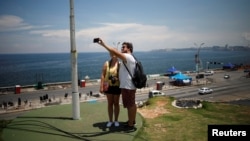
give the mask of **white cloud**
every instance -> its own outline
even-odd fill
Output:
[[[66,29],[64,30],[36,30],[30,31],[30,34],[35,34],[40,35],[44,37],[48,37],[52,38],[50,37],[59,38],[68,38],[70,37],[70,33],[68,29],[67,31]]]
[[[83,40],[86,42],[80,42],[80,44],[84,44],[88,43],[87,47],[93,48],[97,48],[99,47],[94,44],[90,44],[89,41],[93,41],[91,40],[96,37],[100,37],[110,44],[111,46],[113,42],[118,42],[129,41],[133,43],[135,47],[135,50],[150,50],[154,48],[162,48],[169,47],[171,46],[170,42],[182,42],[186,40],[186,39],[187,38],[180,34],[171,31],[165,26],[160,26],[146,25],[134,23],[125,23],[127,24],[119,23],[103,23],[100,27],[94,28],[84,29],[77,32],[77,40]]]
[[[149,25],[134,23],[100,23],[98,27],[82,29],[76,29],[76,45],[79,51],[79,52],[86,51],[106,51],[97,45],[92,42],[94,37],[100,37],[104,40],[110,45],[113,45],[113,43],[128,41],[133,43],[136,51],[144,51],[161,48],[187,47],[186,45],[182,45],[186,42],[189,42],[194,35],[189,33],[185,34],[172,31],[166,26],[158,25]],[[11,15],[2,15],[0,18],[0,32],[6,31],[28,30],[29,35],[25,36],[25,33],[21,35],[23,40],[17,39],[15,44],[25,44],[25,46],[44,46],[48,47],[56,52],[59,46],[64,48],[60,48],[60,51],[68,51],[68,47],[70,36],[69,29],[50,30],[46,29],[37,29],[47,27],[49,26],[37,26],[31,25],[27,23],[21,18],[17,16]],[[11,41],[11,35],[9,35],[9,40],[1,41],[10,47],[15,45]],[[38,51],[47,52],[40,50],[34,50],[34,52]],[[25,47],[23,47],[22,51],[25,51]],[[27,41],[24,43],[26,37]],[[14,34],[17,32],[11,32]],[[31,51],[30,49],[27,50]]]
[[[114,40],[114,39],[125,40],[141,39],[146,40],[150,39],[157,40],[161,40],[166,39],[171,37],[167,28],[168,27],[162,26],[155,26],[138,24],[134,23],[122,24],[114,23],[116,24],[109,23],[105,23],[107,24],[102,24],[102,26],[97,28],[92,28],[84,30],[77,32],[77,36],[90,37],[95,37],[100,36],[107,39]]]
[[[175,38],[176,35],[170,32],[166,26],[158,26],[146,25],[134,23],[102,23],[99,27],[83,29],[76,31],[76,38],[77,46],[80,52],[85,51],[106,51],[97,45],[92,42],[94,37],[100,37],[110,45],[113,45],[114,42],[121,42],[128,41],[133,43],[135,47],[135,50],[151,50],[153,46],[153,48],[161,48],[166,46],[168,40],[184,40],[181,38]],[[57,44],[65,43],[65,39],[70,39],[69,29],[65,29],[63,30],[36,30],[30,31],[30,35],[31,34],[39,35],[48,39],[56,39]]]
[[[0,16],[0,32],[5,31],[23,30],[31,29],[32,27],[32,26],[24,22],[22,18],[16,16],[10,15],[4,15]]]
[[[23,19],[17,16],[13,15],[0,15],[0,32],[15,31],[24,30],[28,30],[36,28],[40,28],[49,27],[48,25],[38,26],[34,26],[29,24],[25,22],[24,21]]]
[[[96,44],[93,43],[93,38],[97,37],[101,37],[106,43],[112,46],[115,44],[113,43],[128,41],[134,43],[134,51],[146,51],[154,49],[169,48],[182,48],[194,46],[194,41],[198,44],[205,42],[205,46],[222,45],[234,43],[236,46],[238,43],[238,37],[237,33],[227,33],[217,32],[219,33],[209,32],[204,33],[202,32],[194,32],[176,31],[166,26],[160,25],[149,25],[134,23],[102,23],[97,27],[82,29],[76,29],[76,46],[78,52],[101,51],[105,51],[105,49]],[[21,18],[14,16],[5,16],[7,17],[0,16],[0,31],[14,30],[18,30],[30,29],[26,37],[25,34],[19,35],[23,37],[21,41],[20,38],[16,38],[15,45],[12,43],[13,39],[2,40],[1,42],[6,44],[5,46],[13,47],[17,45],[17,44],[22,45],[22,52],[26,52],[26,46],[29,52],[68,52],[70,47],[70,30],[68,29],[53,30],[43,29],[35,29],[36,27],[25,23]],[[250,33],[244,33],[243,36],[246,40],[250,40]]]

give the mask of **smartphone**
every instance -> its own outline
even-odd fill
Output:
[[[100,40],[100,38],[94,38],[93,41],[94,43],[98,43]]]

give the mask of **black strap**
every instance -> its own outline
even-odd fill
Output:
[[[138,62],[137,58],[132,54],[131,54],[134,58],[136,61],[137,62]]]
[[[132,76],[130,72],[124,62],[123,60],[123,63],[128,72],[132,79]]]

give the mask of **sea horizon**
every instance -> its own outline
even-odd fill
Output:
[[[71,62],[70,53],[59,53],[21,53],[15,54],[0,54],[0,80],[0,87],[3,87],[19,85],[32,85],[37,84],[40,80],[44,83],[48,83],[63,82],[71,81]],[[170,51],[162,52],[152,51],[138,52],[134,52],[134,54],[143,64],[145,73],[149,75],[152,74],[162,74],[166,73],[167,69],[174,67],[179,70],[183,72],[188,71],[195,71],[195,55],[198,51],[189,50],[191,51]],[[82,80],[87,76],[91,79],[100,79],[101,71],[104,61],[109,60],[109,54],[106,52],[79,52],[77,60],[78,74],[78,78]],[[228,63],[237,64],[250,65],[250,52],[242,51],[206,51],[200,50],[200,58],[202,62],[203,69],[207,69],[207,62],[216,62],[225,64]],[[209,64],[210,69],[218,68],[222,68],[222,65],[216,64]]]

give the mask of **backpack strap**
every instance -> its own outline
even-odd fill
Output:
[[[132,76],[130,72],[124,62],[123,60],[123,63],[126,69],[131,77],[132,79]]]
[[[134,58],[136,60],[136,64],[138,62],[137,58],[132,54],[131,54]]]

